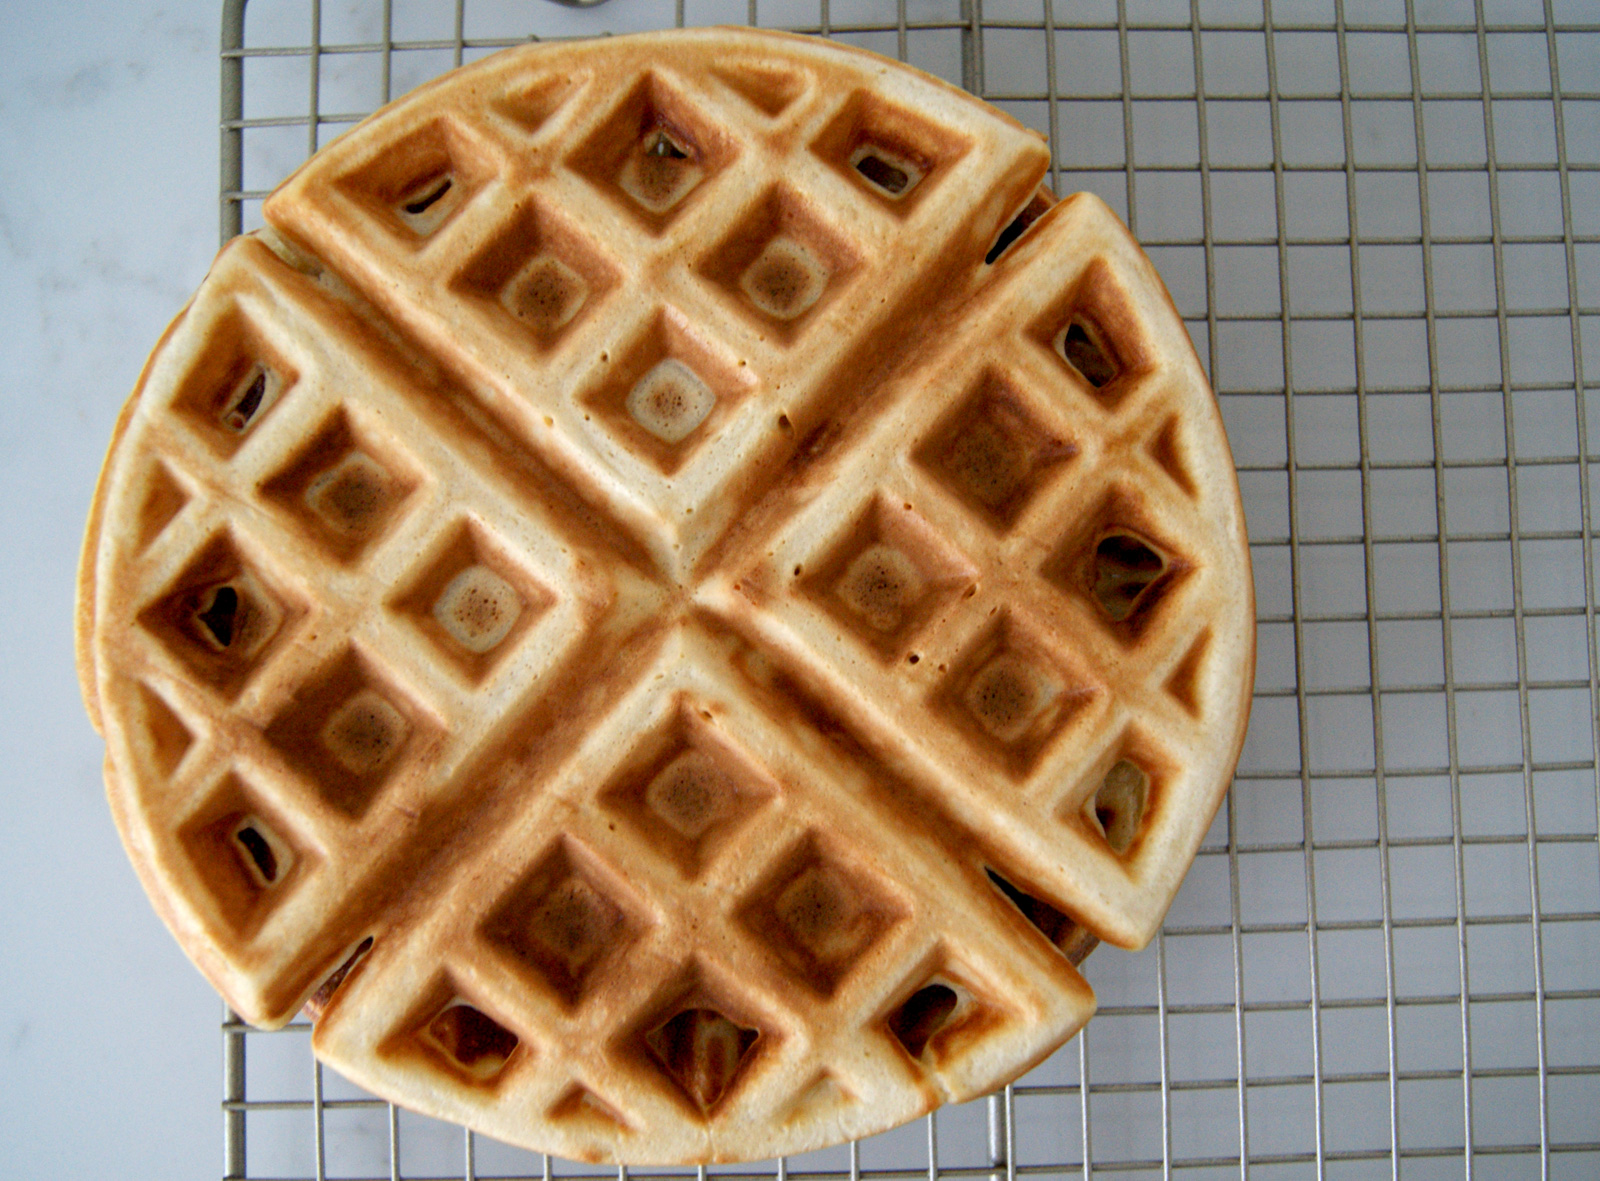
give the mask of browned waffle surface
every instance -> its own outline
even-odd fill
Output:
[[[322,151],[267,202],[268,232],[233,242],[152,358],[107,459],[86,545],[79,610],[84,691],[108,741],[108,792],[130,854],[158,908],[193,958],[247,1020],[272,1025],[310,1004],[319,1056],[379,1094],[527,1146],[587,1159],[680,1162],[756,1158],[861,1136],[1009,1081],[1083,1025],[1094,999],[1073,965],[1098,938],[1138,947],[1157,927],[1226,787],[1242,737],[1254,661],[1251,580],[1237,487],[1215,403],[1160,280],[1126,232],[1092,196],[1051,203],[1042,141],[973,98],[878,57],[800,38],[720,29],[510,51],[422,88]]]

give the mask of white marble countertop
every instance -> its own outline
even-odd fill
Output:
[[[40,5],[0,23],[0,140],[7,163],[0,201],[0,486],[7,509],[0,519],[12,589],[0,614],[0,1029],[0,1173],[7,1176],[215,1178],[222,1164],[220,1002],[162,927],[128,865],[103,798],[100,742],[86,719],[72,669],[74,570],[89,500],[116,413],[130,391],[149,348],[203,276],[217,245],[218,59],[220,4],[215,0],[131,0],[113,5]]]

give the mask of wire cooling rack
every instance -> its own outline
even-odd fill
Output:
[[[260,225],[259,199],[308,154],[387,99],[451,67],[520,41],[705,23],[748,23],[818,33],[909,61],[987,98],[1052,139],[1056,191],[1094,190],[1125,218],[1161,270],[1216,386],[1240,471],[1257,579],[1260,658],[1253,721],[1234,786],[1160,935],[1143,954],[1101,948],[1085,965],[1102,1007],[1086,1032],[1004,1093],[848,1147],[714,1174],[784,1178],[1085,1177],[1600,1177],[1600,787],[1591,432],[1587,394],[1600,374],[1600,22],[1591,0],[1027,0],[619,0],[595,9],[516,0],[227,0],[222,38],[223,237]],[[528,1154],[392,1108],[313,1064],[307,1024],[264,1034],[224,1020],[225,1177],[635,1177]]]

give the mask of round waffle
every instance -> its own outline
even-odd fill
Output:
[[[163,917],[196,963],[247,1021],[272,1026],[309,1007],[318,1056],[375,1093],[518,1144],[591,1161],[702,1162],[794,1153],[877,1131],[1008,1082],[1079,1029],[1095,1002],[1073,964],[1099,939],[1136,948],[1153,935],[1227,786],[1242,738],[1253,671],[1252,586],[1237,485],[1214,398],[1157,274],[1113,215],[1091,195],[1053,201],[1042,139],[968,95],[880,57],[800,37],[718,29],[508,51],[421,88],[323,150],[266,202],[267,231],[233,241],[156,350],[118,426],[95,501],[81,574],[78,638],[85,699],[108,744],[107,792],[132,860]]]

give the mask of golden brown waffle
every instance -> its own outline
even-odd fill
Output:
[[[267,232],[233,242],[152,357],[108,455],[86,543],[78,613],[84,695],[107,740],[109,797],[135,867],[183,947],[247,1021],[271,1026],[310,1006],[318,1056],[378,1094],[517,1143],[588,1160],[691,1163],[794,1152],[870,1133],[1005,1083],[1086,1022],[1094,999],[1073,965],[1098,938],[1136,948],[1154,933],[1227,785],[1242,737],[1253,669],[1252,587],[1237,487],[1214,399],[1156,273],[1114,217],[1092,196],[1052,203],[1041,139],[967,95],[890,61],[810,39],[719,29],[509,51],[422,88],[322,151],[266,203]]]

